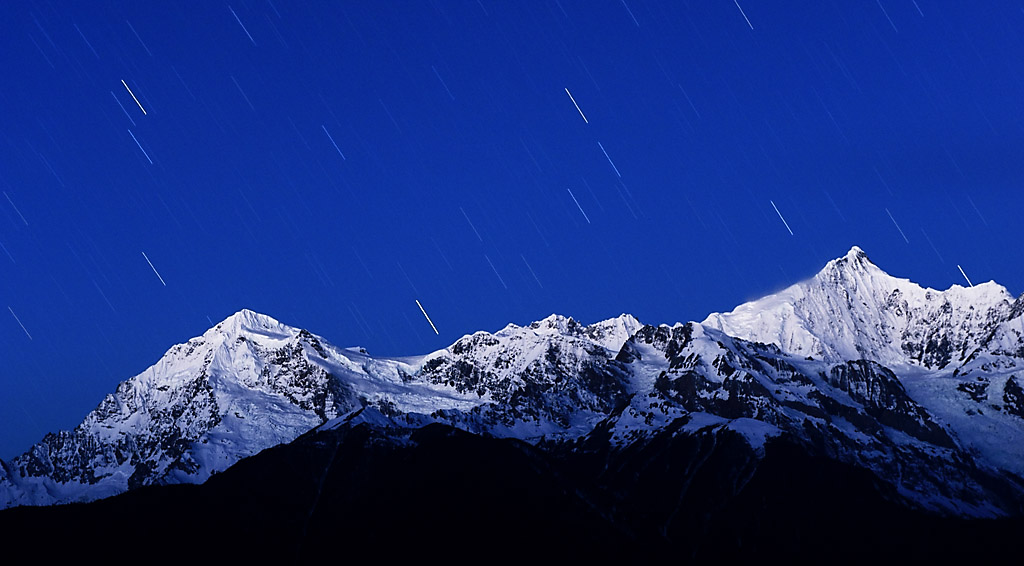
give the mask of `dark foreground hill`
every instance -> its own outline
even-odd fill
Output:
[[[17,508],[0,512],[0,534],[15,547],[37,548],[50,557],[119,556],[173,562],[245,557],[289,559],[362,557],[376,561],[422,560],[464,563],[509,559],[551,562],[556,560],[663,559],[674,562],[782,558],[810,562],[861,559],[879,561],[967,558],[975,560],[1015,556],[1022,520],[973,520],[945,518],[912,510],[889,499],[888,487],[866,470],[813,455],[809,449],[783,437],[770,442],[762,459],[753,457],[740,435],[726,431],[700,436],[666,434],[637,453],[615,453],[597,446],[568,445],[542,450],[518,440],[488,438],[436,423],[401,435],[365,424],[310,434],[247,459],[202,485],[152,486],[89,504]]]

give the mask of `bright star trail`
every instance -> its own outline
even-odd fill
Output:
[[[741,13],[746,22],[752,31],[754,28],[749,19],[745,13],[742,7],[739,5],[738,0],[734,0],[734,3]]]
[[[147,262],[162,284],[166,287],[166,283],[162,277],[156,269],[146,254],[142,252],[143,257],[145,258]]]
[[[147,113],[143,107],[141,103],[122,78],[121,82],[137,104],[145,116]]]
[[[128,131],[130,135],[149,162],[150,164],[154,164],[152,160],[146,151],[142,147],[138,140],[133,133],[132,133],[130,129]]]
[[[589,218],[583,210],[576,198],[572,193],[571,189],[567,189],[574,202],[589,225],[591,223]]]
[[[789,233],[791,236],[794,235],[788,223],[783,216],[773,201],[770,202]]]
[[[377,356],[423,355],[449,346],[464,335],[531,323],[555,312],[589,324],[627,312],[650,324],[694,321],[793,284],[857,245],[888,273],[940,290],[966,280],[954,258],[1018,295],[1024,290],[1019,224],[1024,182],[1018,149],[1024,136],[1024,84],[1010,54],[1022,53],[1023,11],[1014,1],[929,3],[914,1],[752,3],[649,0],[526,2],[188,2],[5,2],[0,48],[6,71],[0,119],[0,292],[11,310],[0,334],[7,385],[0,400],[0,459],[23,452],[46,432],[73,426],[123,380],[143,371],[165,352],[245,307],[314,332],[339,347],[360,346]],[[422,331],[408,305],[421,296],[444,321],[433,336]],[[25,411],[41,424],[25,427]]]
[[[439,334],[436,327],[417,298],[416,303],[425,317],[428,322],[433,330],[434,330],[435,334]]]
[[[571,100],[583,119],[585,123],[589,123],[586,117],[583,112],[580,108],[575,99],[567,88],[565,88],[566,93],[568,94]]]
[[[960,271],[966,281],[968,282],[969,286],[973,287],[973,284],[968,277],[960,265],[958,263],[957,267]]]
[[[621,177],[621,174],[608,154],[601,142],[597,142],[604,155],[615,172],[618,177]]]
[[[905,242],[909,244],[909,240],[906,236],[902,229],[896,221],[890,211],[886,208],[885,210],[890,219],[899,232],[902,237],[905,241]]]

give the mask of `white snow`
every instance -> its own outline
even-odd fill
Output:
[[[924,288],[908,280],[890,276],[873,264],[859,247],[853,247],[844,257],[831,261],[815,276],[775,294],[739,306],[729,313],[712,313],[701,323],[732,336],[752,341],[775,344],[788,353],[836,362],[865,358],[893,367],[919,364],[902,349],[904,341],[921,342],[929,327],[937,321],[947,322],[952,343],[976,346],[986,323],[1008,312],[1013,298],[1003,286],[990,282],[967,289],[955,284],[945,291]]]
[[[619,445],[655,434],[681,417],[689,418],[678,433],[689,434],[725,428],[742,434],[755,450],[762,451],[767,440],[788,430],[798,434],[805,419],[821,425],[860,448],[842,456],[884,474],[894,452],[902,447],[946,459],[948,453],[898,430],[862,430],[850,419],[820,414],[820,394],[857,412],[864,407],[820,377],[835,364],[866,357],[893,370],[915,402],[921,405],[979,465],[1024,476],[1024,421],[1002,408],[1004,387],[1011,374],[1024,386],[1019,353],[1024,351],[1024,317],[1008,318],[1013,297],[994,282],[937,291],[885,274],[856,246],[844,257],[831,261],[813,278],[725,313],[714,313],[685,331],[679,324],[658,331],[690,336],[683,352],[675,353],[673,368],[662,346],[633,342],[638,359],[626,365],[625,384],[630,404],[616,417],[592,404],[587,390],[555,383],[537,403],[552,403],[508,420],[506,397],[529,380],[545,380],[559,372],[572,376],[612,359],[643,325],[628,313],[589,325],[555,314],[526,326],[509,325],[494,333],[476,332],[443,349],[425,355],[397,358],[375,358],[359,347],[337,348],[321,338],[249,310],[241,310],[194,339],[173,347],[150,368],[121,384],[66,438],[97,447],[87,465],[100,481],[90,485],[78,478],[60,484],[48,476],[32,477],[0,467],[0,507],[92,500],[123,492],[136,468],[128,461],[117,464],[113,447],[161,446],[161,439],[181,438],[189,445],[181,456],[160,449],[137,455],[154,468],[151,481],[197,483],[247,457],[318,427],[322,430],[363,423],[374,426],[415,427],[438,421],[473,432],[530,441],[577,438],[609,418],[613,441]],[[661,376],[672,379],[693,371],[706,381],[695,402],[713,408],[728,400],[727,378],[764,388],[772,398],[759,398],[771,408],[767,417],[728,419],[704,410],[688,411],[655,386]],[[469,387],[442,371],[461,361],[481,371],[481,384]],[[960,505],[947,496],[906,491],[934,508]],[[974,401],[958,385],[988,382],[987,399]],[[63,456],[42,442],[32,449],[38,459],[60,462]],[[951,343],[949,364],[935,364],[940,338]],[[992,513],[988,507],[963,504],[969,513]],[[428,379],[431,368],[442,373]]]

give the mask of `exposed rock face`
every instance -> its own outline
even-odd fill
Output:
[[[906,393],[904,388],[892,371],[876,363],[865,360],[857,360],[833,367],[828,376],[829,384],[849,394],[852,399],[863,406],[867,414],[877,419],[879,423],[904,432],[918,439],[946,448],[954,448],[954,443],[947,433],[935,422],[925,409],[912,400]]]
[[[12,472],[7,492],[20,492],[19,502],[40,504],[101,497],[143,485],[201,481],[244,457],[281,442],[288,442],[321,422],[359,405],[327,369],[315,363],[319,341],[310,334],[287,327],[268,317],[242,310],[204,334],[168,351],[160,361],[145,372],[118,385],[75,429],[48,435],[25,454],[6,464]]]
[[[635,493],[645,488],[633,482],[652,466],[666,466],[682,475],[678,501],[697,496],[687,482],[696,481],[704,462],[713,460],[722,477],[713,480],[717,506],[742,491],[762,461],[780,443],[871,475],[890,500],[938,514],[985,517],[1022,514],[1024,487],[1024,444],[999,440],[1024,436],[1024,390],[1013,373],[1024,360],[1024,303],[993,283],[938,292],[884,274],[857,247],[808,281],[699,323],[647,326],[627,314],[588,326],[558,314],[530,324],[464,336],[449,347],[417,358],[374,358],[361,349],[339,349],[320,337],[246,310],[234,315],[201,336],[174,347],[147,371],[122,383],[76,429],[49,435],[25,454],[0,466],[0,507],[91,500],[151,484],[200,483],[246,457],[309,432],[365,425],[394,435],[399,446],[412,432],[437,423],[481,436],[518,439],[571,462],[605,471],[599,484]]]
[[[945,292],[923,288],[907,280],[890,276],[873,264],[862,250],[854,246],[847,255],[830,262],[812,279],[792,286],[779,293],[738,307],[729,313],[710,314],[703,324],[747,340],[776,344],[786,352],[836,362],[866,358],[890,367],[913,365],[938,370],[963,362],[982,342],[994,326],[1010,317],[1014,300],[1005,288],[991,282],[964,289],[955,285]]]
[[[1024,419],[1024,391],[1014,377],[1010,377],[1005,383],[1003,393],[1003,400],[1005,404],[1005,410],[1011,414]]]
[[[511,325],[495,335],[481,332],[458,341],[451,347],[411,361],[370,358],[364,351],[337,348],[305,330],[288,327],[267,316],[243,310],[191,341],[171,348],[163,358],[145,372],[118,385],[74,430],[50,434],[24,454],[4,464],[6,474],[0,478],[0,508],[14,504],[44,504],[95,499],[150,484],[201,482],[243,458],[292,439],[331,419],[367,406],[416,426],[435,420],[460,424],[469,430],[500,435],[534,437],[581,433],[627,399],[625,375],[606,364],[640,323],[628,315],[588,326],[555,315],[524,328]]]

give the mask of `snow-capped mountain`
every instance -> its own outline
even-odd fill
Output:
[[[636,483],[652,470],[677,467],[666,448],[687,440],[693,462],[682,467],[676,487],[682,502],[692,474],[709,458],[733,463],[721,470],[730,491],[738,494],[779,440],[800,447],[804,452],[870,473],[902,505],[950,516],[991,517],[1024,515],[1024,376],[1015,373],[1024,361],[1024,302],[994,283],[937,291],[885,274],[857,247],[805,282],[697,323],[651,326],[626,315],[589,325],[556,314],[531,324],[464,336],[449,347],[417,358],[375,358],[359,348],[336,348],[320,337],[247,310],[239,312],[196,339],[175,347],[147,371],[124,382],[73,430],[49,435],[25,454],[3,464],[0,474],[0,507],[91,500],[149,484],[200,483],[246,457],[305,435],[368,427],[399,440],[433,422],[481,436],[520,439],[591,470],[618,495],[651,489]],[[668,521],[677,515],[678,506],[664,510]]]
[[[270,446],[289,441],[340,411],[351,409],[353,401],[323,369],[310,361],[321,347],[317,338],[250,311],[240,311],[200,336],[172,348],[148,370],[118,385],[74,430],[49,434],[25,454],[5,463],[9,476],[4,503],[46,504],[99,498],[151,483],[201,482],[239,460]]]
[[[266,448],[288,442],[331,419],[368,407],[413,426],[437,419],[461,423],[468,428],[506,436],[517,433],[533,435],[556,434],[574,426],[585,432],[587,423],[568,417],[579,408],[608,409],[602,398],[590,390],[604,386],[591,378],[588,370],[611,358],[639,323],[628,314],[589,326],[555,315],[524,328],[511,325],[494,335],[479,332],[428,356],[400,359],[373,358],[358,348],[338,349],[312,333],[285,325],[268,316],[243,309],[198,337],[171,348],[160,360],[143,373],[119,384],[74,430],[50,434],[24,454],[0,466],[0,508],[23,504],[40,505],[103,498],[146,484],[197,483]],[[588,420],[596,422],[606,414],[600,413]]]
[[[831,458],[869,470],[893,484],[909,504],[943,514],[962,516],[1000,516],[1021,513],[1021,497],[1004,498],[1002,489],[1015,490],[1019,480],[1006,481],[996,453],[981,455],[972,441],[984,425],[978,420],[964,420],[958,429],[937,416],[932,404],[962,407],[970,403],[937,395],[912,396],[892,369],[866,358],[833,363],[788,354],[774,345],[742,340],[696,323],[643,328],[626,343],[616,360],[625,373],[636,377],[637,392],[624,410],[613,415],[600,427],[613,446],[643,446],[669,428],[679,433],[698,435],[729,431],[741,434],[755,451],[763,454],[767,440],[783,436],[796,439]],[[1024,423],[1008,418],[1004,422],[1024,432]],[[1019,461],[1013,475],[1019,475],[1020,449],[1011,449]],[[955,393],[955,383],[946,388]]]
[[[631,334],[643,326],[633,316],[625,315],[587,326],[567,317],[553,315],[524,327],[510,325],[494,334],[479,332],[462,338],[449,348],[427,356],[416,377],[438,385],[444,385],[487,401],[468,411],[442,411],[432,416],[470,431],[528,439],[572,437],[584,434],[627,398],[627,377],[608,365]]]
[[[955,284],[945,292],[924,288],[908,280],[892,277],[874,265],[860,248],[854,247],[843,257],[831,261],[812,279],[794,285],[778,293],[740,306],[729,313],[713,313],[703,321],[703,325],[746,340],[775,344],[788,353],[818,358],[830,362],[867,358],[891,367],[913,365],[937,369],[963,362],[980,344],[995,324],[1007,318],[1014,299],[1005,288],[991,281],[966,289]]]

